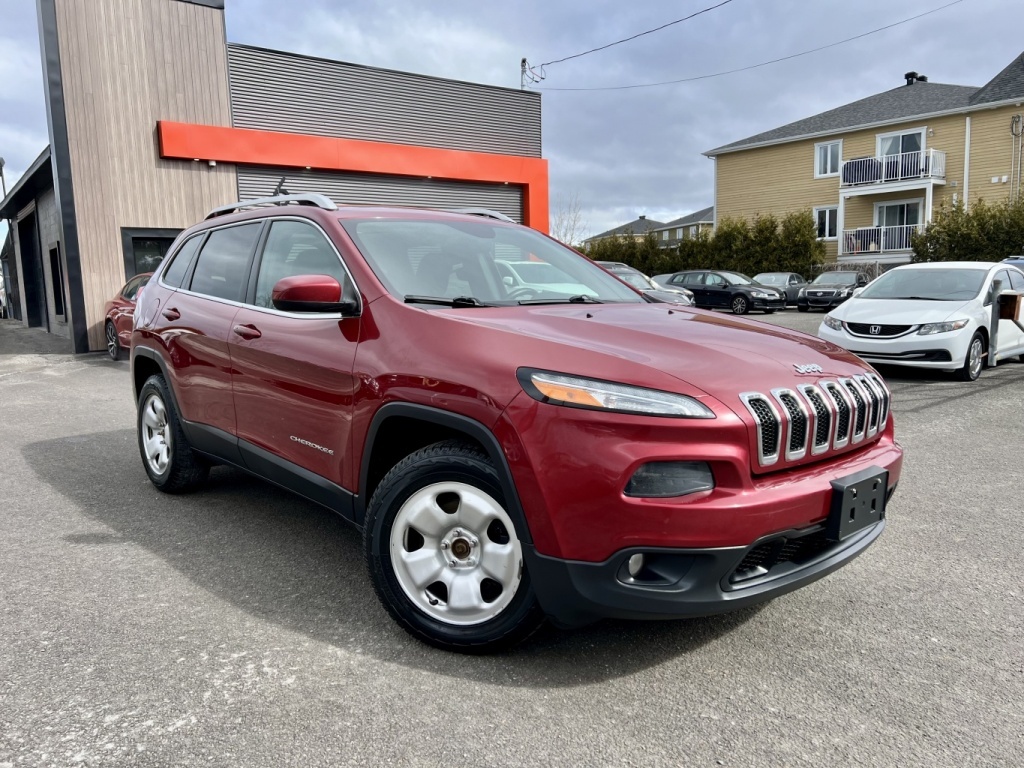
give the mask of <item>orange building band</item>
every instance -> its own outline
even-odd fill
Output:
[[[549,227],[548,172],[546,159],[329,137],[162,121],[158,121],[158,132],[161,158],[213,160],[218,162],[382,174],[473,182],[506,183],[522,187],[524,224],[546,233]]]

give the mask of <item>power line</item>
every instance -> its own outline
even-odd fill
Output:
[[[617,86],[569,88],[547,87],[535,89],[543,91],[602,91],[646,88],[697,81],[747,71],[807,55],[834,47],[907,23],[938,12],[962,2],[964,0],[954,0],[947,4],[894,23],[883,26],[858,35],[808,50],[752,65],[710,74],[659,82]]]
[[[716,5],[701,10],[683,18],[675,20],[657,27],[608,44],[575,54],[538,65],[541,68],[554,64],[560,63],[606,49],[664,29],[688,20],[732,2],[732,0],[724,0]]]

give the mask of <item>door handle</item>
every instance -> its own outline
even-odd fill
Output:
[[[168,320],[171,321],[178,320],[181,316],[179,311],[174,308],[167,308],[162,311],[162,315]]]
[[[232,330],[237,335],[244,339],[249,340],[260,338],[262,334],[256,327],[250,324],[244,325],[235,325]]]

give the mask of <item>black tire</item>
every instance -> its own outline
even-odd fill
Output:
[[[410,548],[405,534],[395,528],[397,517],[430,493],[427,489],[437,483],[471,486],[497,502],[513,528],[496,546],[505,546],[513,536],[517,546],[523,535],[506,511],[507,507],[496,470],[488,457],[478,449],[457,440],[448,440],[428,446],[406,457],[390,470],[376,489],[368,507],[364,530],[364,549],[372,584],[383,605],[398,624],[419,640],[445,650],[467,653],[485,653],[509,647],[525,639],[540,627],[544,620],[522,558],[512,580],[515,586],[507,603],[493,616],[472,624],[457,624],[429,614],[428,609],[441,614],[449,609],[447,596],[437,600],[437,592],[431,593],[440,580],[417,590],[411,599],[398,572],[393,558],[392,535],[402,537],[403,546]],[[455,553],[455,543],[448,550],[445,544],[448,534],[427,539],[421,536],[419,547],[430,546],[427,541],[439,541],[438,548]],[[453,515],[454,533],[460,534],[462,516],[446,507],[442,511]],[[440,492],[432,502],[440,508],[442,496],[456,496],[454,505],[461,508],[457,493]],[[453,577],[445,562],[447,555],[441,553],[440,575]],[[477,553],[482,561],[489,542],[484,541]],[[485,530],[490,537],[492,528],[488,526]]]
[[[808,306],[798,305],[797,308],[799,312],[805,312],[809,311],[809,307]]]
[[[976,332],[972,338],[971,342],[965,355],[963,366],[957,371],[956,375],[959,380],[969,382],[977,380],[985,366],[985,344],[983,334]],[[980,355],[980,360],[976,363],[974,357],[976,353]]]
[[[735,295],[731,301],[731,311],[737,315],[745,315],[749,310],[749,302],[745,296],[741,295]]]
[[[145,383],[140,393],[137,408],[137,432],[139,448],[144,467],[150,479],[157,489],[166,493],[179,493],[191,490],[205,481],[208,476],[210,464],[194,452],[182,428],[166,383],[161,375],[153,375]],[[166,447],[166,461],[148,455],[147,447],[162,442]],[[152,415],[163,410],[163,427],[151,427]],[[152,414],[146,410],[152,405],[154,409]]]
[[[777,309],[769,308],[771,309],[767,309],[763,310],[764,314],[768,315],[773,314],[776,310]]]
[[[112,321],[108,320],[105,325],[105,340],[107,347],[108,354],[112,361],[118,361],[120,357],[121,348],[116,329]]]

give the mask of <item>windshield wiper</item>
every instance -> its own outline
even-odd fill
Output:
[[[452,298],[425,296],[419,295],[407,295],[403,298],[405,303],[418,303],[454,307],[452,308],[471,307],[484,307],[493,305],[486,304],[471,296],[460,296]]]
[[[934,297],[914,296],[901,296],[897,297],[892,297],[892,300],[912,300],[935,301],[944,301],[947,299],[938,298]]]
[[[591,304],[597,304],[604,303],[602,300],[594,298],[593,296],[581,294],[562,298],[538,299],[530,299],[520,300],[517,304],[525,305],[557,304],[568,303]]]

